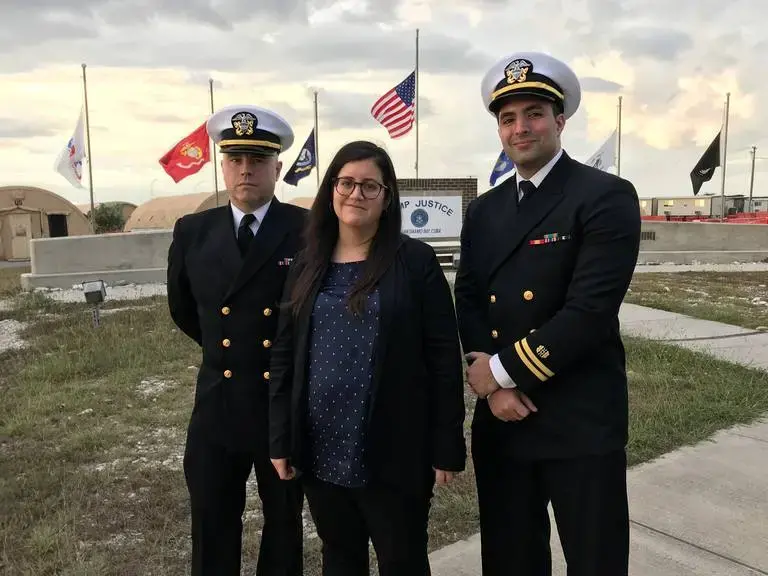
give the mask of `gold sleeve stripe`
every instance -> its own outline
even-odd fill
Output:
[[[525,338],[521,341],[524,350],[532,361],[538,368],[542,372],[550,378],[554,376],[554,372],[547,368],[541,360],[535,355],[527,341],[527,338]]]
[[[547,380],[547,376],[540,372],[531,362],[523,350],[519,340],[515,344],[515,349],[518,354],[521,360],[525,365],[537,378],[543,382]]]

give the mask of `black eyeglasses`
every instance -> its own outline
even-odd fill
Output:
[[[380,195],[381,191],[387,189],[387,187],[374,180],[367,179],[361,182],[356,181],[350,177],[342,177],[334,179],[334,185],[336,192],[343,196],[348,197],[354,192],[356,186],[360,186],[361,193],[364,199],[370,200],[375,199]]]

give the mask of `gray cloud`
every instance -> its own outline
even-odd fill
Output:
[[[0,118],[0,139],[15,139],[19,138],[28,139],[36,137],[47,137],[57,135],[57,129],[49,124],[45,125],[38,125],[33,122],[24,121],[24,122],[11,118]]]
[[[663,61],[674,61],[684,52],[693,47],[693,41],[689,35],[675,30],[648,27],[625,30],[615,36],[612,42],[612,46],[622,51],[623,55],[630,59],[645,57]]]
[[[201,85],[199,86],[209,85],[209,81],[213,75],[203,71],[189,71],[187,74],[187,82],[192,85]],[[223,83],[219,80],[214,79],[213,84],[214,91],[218,89],[222,89],[224,87]]]
[[[621,84],[598,77],[584,77],[579,79],[583,91],[590,92],[616,93],[624,87]]]
[[[66,42],[66,49],[53,50],[57,43],[45,48],[30,47],[0,53],[0,70],[26,71],[44,61],[48,64],[88,62],[89,66],[140,67],[154,68],[169,67],[189,70],[191,81],[203,80],[201,75],[212,70],[233,71],[258,71],[284,81],[293,77],[301,80],[327,74],[374,70],[409,70],[416,64],[412,31],[390,31],[365,25],[348,25],[342,35],[337,24],[320,25],[309,28],[293,24],[277,27],[268,21],[238,22],[232,31],[225,32],[212,28],[184,31],[165,22],[155,22],[147,26],[136,28],[104,25],[101,36],[94,39],[74,39]],[[432,32],[424,35],[421,51],[423,68],[431,73],[474,71],[487,64],[488,58],[467,39]],[[270,33],[277,37],[268,40]]]
[[[188,125],[190,121],[189,117],[184,117],[172,114],[164,114],[162,115],[149,112],[135,111],[132,116],[139,120],[150,122],[154,124],[183,124]]]

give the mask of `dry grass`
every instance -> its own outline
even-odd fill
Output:
[[[636,274],[633,278],[626,301],[632,303],[689,315],[694,317],[737,325],[749,328],[768,327],[768,272],[750,272],[728,273],[706,272],[679,272],[677,273],[648,273]]]
[[[102,327],[94,330],[88,310],[83,304],[46,304],[41,317],[37,297],[24,297],[18,315],[35,322],[24,335],[29,348],[0,355],[0,541],[0,573],[27,576],[70,575],[118,576],[186,574],[189,555],[189,510],[181,463],[185,428],[191,407],[199,351],[188,339],[174,329],[162,298],[143,301],[146,308],[125,310],[103,317]],[[768,409],[768,376],[676,348],[632,339],[627,341],[631,387],[631,423],[630,462],[637,463],[699,439],[733,423],[748,421]],[[434,549],[477,532],[478,522],[471,461],[468,469],[453,485],[438,490],[432,509],[430,547]],[[254,573],[261,519],[254,485],[249,486],[245,526],[244,573]],[[306,546],[307,574],[319,574],[319,544],[308,523]]]
[[[0,268],[0,298],[7,298],[15,295],[21,292],[20,277],[21,274],[30,272],[30,268],[28,266],[16,267]]]

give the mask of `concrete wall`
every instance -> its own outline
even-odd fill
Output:
[[[168,250],[172,237],[172,230],[159,230],[85,236],[68,238],[40,239],[31,241],[31,272],[22,276],[22,285],[26,290],[37,287],[66,288],[89,280],[102,279],[108,284],[123,283],[165,282]]]
[[[149,231],[49,239],[36,239],[31,241],[31,273],[22,276],[22,285],[27,289],[38,287],[68,288],[88,280],[101,279],[109,284],[126,283],[165,282],[168,250],[172,237],[172,230]],[[731,224],[643,222],[639,263],[719,263],[768,261],[768,226]]]
[[[768,250],[768,226],[757,224],[697,223],[671,222],[649,222],[643,221],[642,230],[641,250]]]
[[[768,259],[768,226],[759,224],[695,223],[671,222],[651,222],[643,221],[641,229],[640,263],[666,262],[683,263],[701,262],[706,263],[756,262]]]

